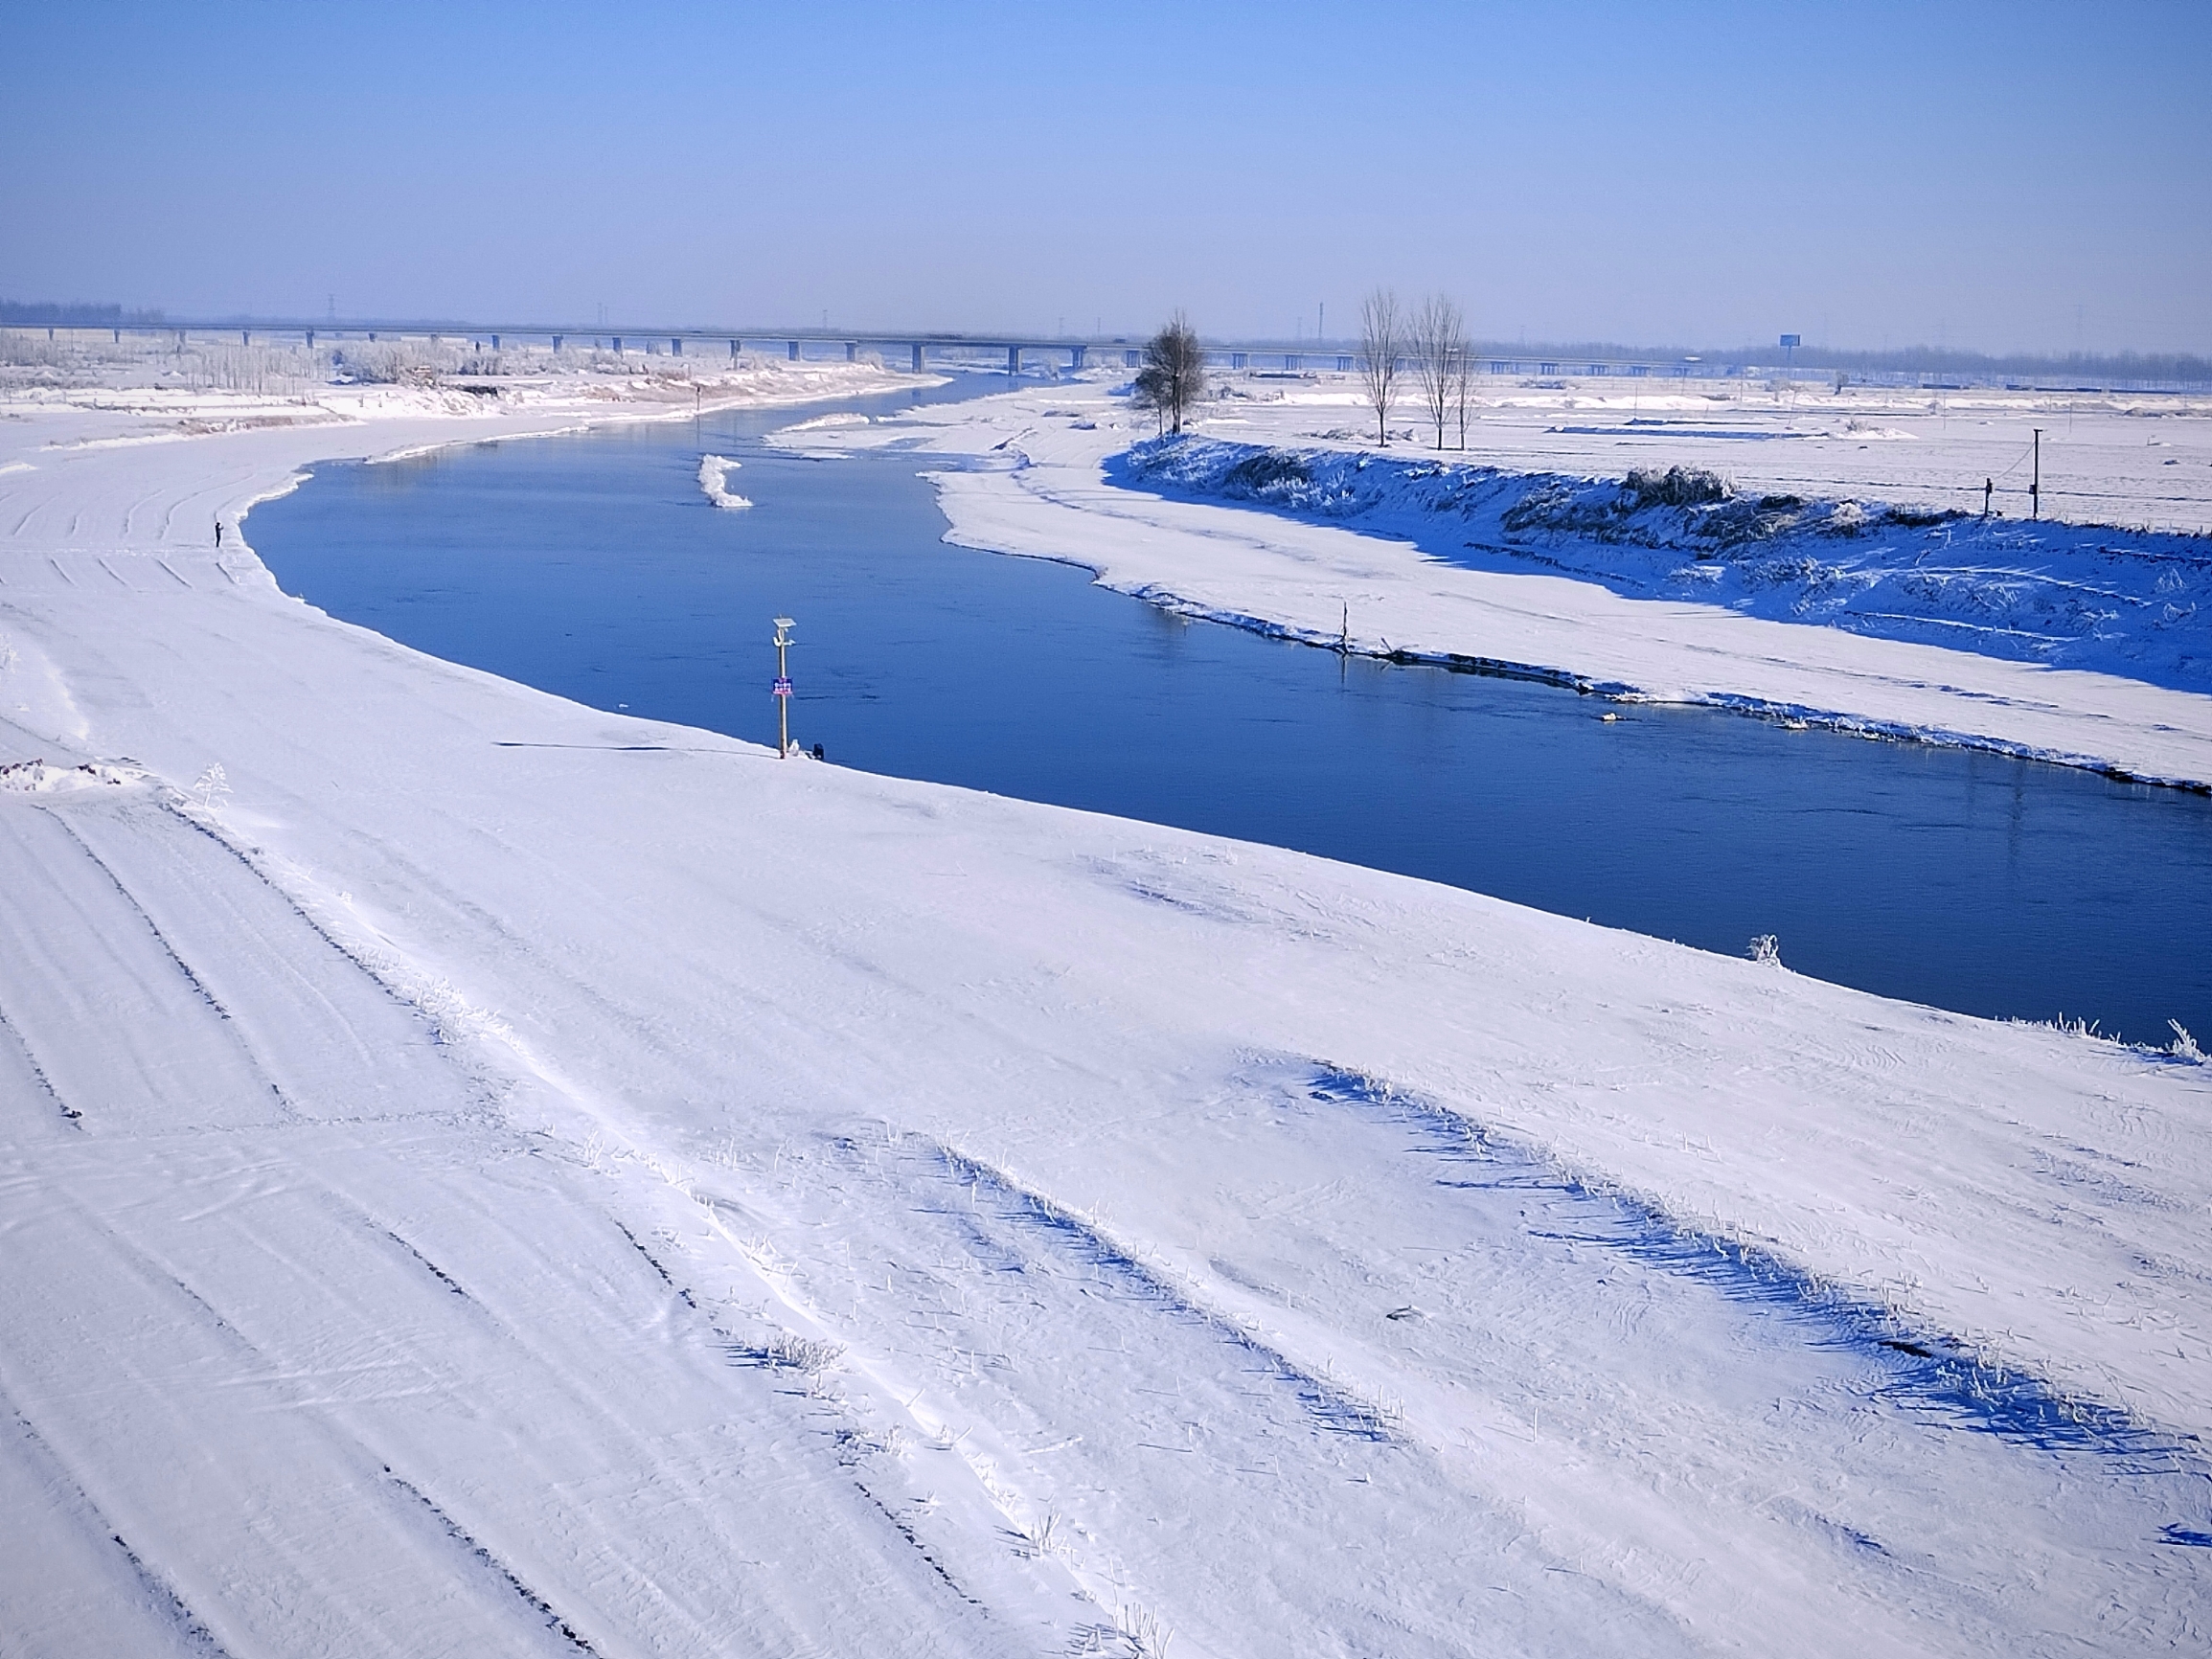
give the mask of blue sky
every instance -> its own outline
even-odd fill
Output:
[[[1791,331],[1842,347],[1927,342],[1996,350],[2212,350],[2212,4],[1508,5],[122,5],[16,8],[0,106],[0,297],[105,299],[184,312],[367,315],[696,323],[1139,330],[1180,305],[1207,333],[1311,332],[1322,303],[1336,334],[1373,285],[1455,293],[1483,336],[1723,344]]]

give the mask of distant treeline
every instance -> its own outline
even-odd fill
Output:
[[[1523,361],[1537,358],[1567,365],[1578,359],[1668,362],[1694,356],[1707,363],[1780,365],[1786,357],[1794,368],[1856,374],[1928,374],[1980,378],[2069,379],[2084,381],[2212,381],[2212,358],[2189,353],[2072,353],[2064,355],[1990,354],[1964,350],[1916,346],[1876,351],[1833,350],[1801,345],[1790,353],[1773,344],[1724,349],[1654,348],[1588,341],[1539,344],[1481,342],[1472,347],[1474,356]]]
[[[56,303],[52,302],[27,303],[0,300],[0,327],[109,327],[161,324],[164,314],[159,309],[125,311],[120,305],[103,305],[87,302]]]

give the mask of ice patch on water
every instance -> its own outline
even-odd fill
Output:
[[[753,506],[750,500],[725,489],[726,473],[740,468],[741,463],[734,459],[707,453],[701,460],[697,476],[700,489],[711,504],[721,509],[745,509]]]

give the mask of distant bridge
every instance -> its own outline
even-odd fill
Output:
[[[733,360],[745,350],[778,352],[792,362],[840,353],[848,362],[870,351],[922,374],[934,356],[944,366],[990,364],[1016,375],[1028,369],[1075,370],[1118,359],[1130,370],[1141,363],[1143,339],[1127,337],[821,328],[624,327],[427,320],[164,319],[57,321],[45,330],[149,336],[233,335],[247,345],[258,339],[401,339],[464,340],[499,349],[504,343],[543,342],[558,350],[586,347],[626,354],[632,351],[694,358],[723,349]],[[1475,345],[1469,358],[1477,372],[1498,376],[1719,379],[1775,374],[1818,380],[1835,372],[1748,356],[1587,353],[1555,348]],[[1848,376],[1857,383],[1955,390],[1971,385],[2078,391],[2196,392],[2205,389],[2196,382],[2089,377],[2063,368],[2033,374],[1853,368]],[[1204,343],[1205,360],[1218,367],[1265,375],[1356,371],[1364,359],[1357,343],[1343,340],[1259,338]]]
[[[418,320],[165,320],[95,325],[121,340],[123,335],[236,335],[241,343],[296,337],[311,347],[318,341],[345,338],[462,340],[497,349],[508,343],[544,343],[557,351],[582,346],[617,352],[667,351],[673,356],[700,355],[724,347],[732,359],[744,351],[779,351],[793,362],[841,349],[845,361],[856,360],[863,351],[880,352],[888,361],[904,354],[913,372],[923,372],[930,356],[1002,359],[1008,374],[1021,374],[1026,353],[1030,365],[1083,369],[1095,355],[1120,349],[1130,367],[1138,361],[1142,343],[1120,338],[983,334],[949,331],[854,330],[825,328],[646,328]],[[48,328],[48,333],[79,327],[64,323]]]
[[[1077,371],[1118,354],[1124,367],[1138,367],[1144,342],[1124,336],[1069,336],[796,328],[647,328],[422,320],[177,320],[103,324],[120,341],[123,334],[236,334],[241,343],[296,336],[311,347],[320,338],[467,340],[497,350],[509,342],[545,343],[557,351],[579,345],[625,355],[630,350],[694,357],[724,347],[732,359],[745,350],[779,351],[792,362],[841,350],[845,361],[856,360],[863,351],[880,352],[887,361],[904,355],[912,372],[923,373],[931,358],[1000,359],[1009,375],[1046,365]],[[1711,375],[1741,372],[1717,360],[1686,358],[1561,356],[1555,352],[1476,352],[1471,360],[1492,375]],[[1343,341],[1260,339],[1207,343],[1207,361],[1233,370],[1353,372],[1363,359],[1356,345]]]

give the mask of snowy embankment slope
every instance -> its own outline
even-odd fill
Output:
[[[2121,649],[2093,657],[2098,669],[2055,667],[1767,617],[1676,597],[1635,597],[1583,577],[1533,573],[1507,556],[1471,569],[1430,557],[1409,542],[1246,507],[1170,497],[1111,483],[1105,464],[1141,436],[1104,378],[903,414],[857,430],[791,433],[780,441],[814,453],[897,445],[970,456],[984,465],[937,479],[955,541],[989,550],[1064,559],[1095,570],[1105,584],[1187,611],[1321,645],[1532,672],[1624,696],[1731,706],[1881,734],[1973,745],[2195,787],[2212,784],[2212,694],[2102,670],[2127,658]],[[2178,681],[2203,670],[2195,645],[2204,625],[2185,612],[2205,584],[2201,569],[2190,568],[2183,592],[2140,596],[2156,626],[2131,634],[2137,643],[2156,633],[2179,643],[2153,648],[2157,674]],[[1594,565],[1604,548],[1569,555],[1547,543],[1546,556]]]
[[[2186,1479],[2158,1486],[2091,1409],[2078,1440],[1974,1365],[1926,1358],[1950,1332],[2062,1391],[2140,1414],[2154,1443],[2212,1428],[2207,1070],[2053,1032],[1962,1019],[1412,881],[1271,850],[774,758],[760,746],[593,712],[411,652],[283,597],[246,551],[213,552],[203,527],[345,443],[431,442],[398,422],[375,435],[285,429],[57,454],[8,432],[34,470],[0,479],[0,763],[45,759],[0,791],[0,1219],[13,1269],[0,1288],[0,1624],[32,1650],[303,1652],[938,1652],[1173,1651],[1622,1652],[1903,1650],[2002,1653],[2187,1645],[2202,1629],[2212,1521]],[[1675,1223],[1760,1245],[1738,1283],[1676,1236]],[[1673,1222],[1559,1180],[1554,1163],[1658,1203]],[[1906,1323],[1838,1326],[1821,1284]],[[1975,1431],[2027,1411],[2043,1444]]]
[[[1717,475],[1695,468],[1646,469],[1624,481],[1508,472],[1424,457],[1390,457],[1190,438],[1140,443],[1109,465],[1108,477],[1134,488],[1248,505],[1412,541],[1435,557],[1476,569],[1556,572],[1597,582],[1623,596],[1720,604],[1742,614],[2056,667],[2083,669],[2201,693],[2212,692],[2212,537],[2161,534],[1776,494],[1725,494]]]

